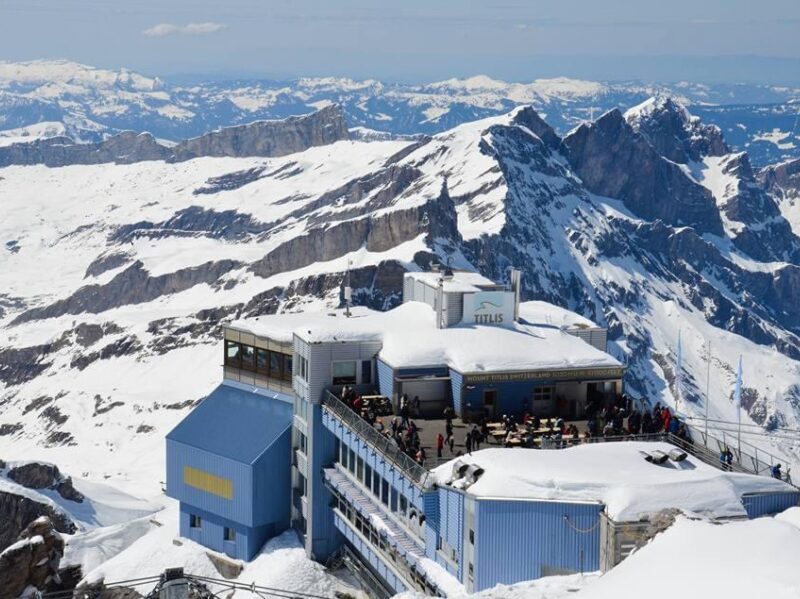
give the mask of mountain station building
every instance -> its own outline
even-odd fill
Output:
[[[458,459],[418,463],[341,399],[346,387],[385,406],[388,420],[398,413],[401,398],[416,398],[414,419],[428,436],[444,430],[443,411],[449,407],[460,424],[526,414],[580,421],[590,406],[612,401],[622,393],[623,364],[606,352],[606,330],[571,312],[543,302],[520,302],[519,272],[512,271],[510,286],[499,285],[475,273],[443,271],[405,274],[402,305],[382,313],[359,307],[315,313],[278,314],[235,322],[224,328],[224,376],[222,384],[167,435],[167,494],[180,501],[180,535],[237,558],[250,560],[268,538],[290,527],[298,532],[310,557],[325,564],[338,559],[359,570],[359,579],[378,597],[410,590],[446,595],[449,584],[461,585],[470,592],[542,576],[610,567],[627,554],[619,543],[632,526],[665,508],[686,508],[720,518],[761,516],[798,503],[796,489],[778,480],[719,471],[702,463],[654,465],[644,461],[635,443],[616,443],[631,483],[644,479],[622,510],[613,486],[626,487],[625,474],[612,476],[607,486],[597,485],[598,474],[584,464],[602,464],[610,450],[599,443],[559,451],[500,448],[486,449]],[[657,495],[649,490],[659,483],[678,490],[698,479],[711,493],[704,501],[678,501],[679,492]],[[551,472],[549,479],[538,480],[536,472]],[[561,486],[553,471],[568,479]],[[573,469],[574,460],[582,460],[584,467]]]

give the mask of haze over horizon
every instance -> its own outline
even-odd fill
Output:
[[[434,4],[411,0],[395,7],[359,0],[342,0],[333,5],[322,0],[271,1],[232,0],[224,6],[210,0],[159,2],[144,0],[132,5],[91,0],[0,0],[0,59],[17,61],[59,57],[103,68],[125,68],[170,79],[255,77],[281,79],[302,76],[334,76],[404,82],[423,82],[481,74],[508,81],[525,81],[556,76],[611,81],[627,80],[771,83],[800,84],[800,3],[789,0],[766,0],[757,5],[743,0],[714,0],[698,4],[685,0],[647,7],[633,0],[610,0],[601,6],[577,1],[532,3],[512,0],[486,5],[455,0],[443,0]]]

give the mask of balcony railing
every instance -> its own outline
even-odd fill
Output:
[[[326,390],[323,400],[324,406],[340,419],[364,441],[371,446],[399,469],[412,481],[424,489],[428,485],[429,471],[399,449],[393,440],[383,435],[331,392]]]

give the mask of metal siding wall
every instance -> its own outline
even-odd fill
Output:
[[[253,474],[250,466],[198,449],[167,439],[167,495],[189,505],[250,527],[263,523],[254,520],[253,501]],[[217,476],[232,480],[233,486],[233,499],[226,499],[184,484],[183,466],[189,466]]]
[[[454,411],[460,416],[462,413],[462,400],[463,376],[455,370],[450,369],[451,386],[452,394],[452,403]]]
[[[179,526],[180,536],[194,541],[208,548],[231,556],[237,559],[250,560],[260,549],[266,541],[272,536],[273,530],[271,526],[251,528],[180,502]],[[236,542],[224,542],[224,527],[233,528],[236,532]],[[201,528],[189,528],[189,514],[198,515],[201,519]]]
[[[424,512],[426,519],[426,525],[437,533],[440,531],[440,523],[439,494],[437,490],[429,490],[431,491],[424,492],[422,496],[424,508]]]
[[[446,308],[446,322],[447,326],[451,326],[460,322],[463,317],[463,294],[459,293],[445,293],[446,300],[445,304]]]
[[[456,552],[458,560],[458,572],[453,572],[450,563],[440,559],[436,560],[445,567],[460,580],[462,580],[463,558],[463,534],[464,512],[464,495],[448,488],[439,487],[440,530],[439,534]]]
[[[391,367],[380,359],[377,359],[377,374],[379,390],[381,394],[393,400],[394,392],[394,380],[393,371]]]
[[[332,498],[323,481],[323,468],[335,462],[336,458],[335,436],[322,424],[322,406],[318,404],[311,404],[310,426],[312,433],[309,437],[309,476],[307,480],[309,504],[309,513],[307,533],[307,547],[314,559],[323,562],[339,547],[340,539],[333,525],[333,513],[330,507]]]
[[[466,407],[473,410],[479,410],[483,408],[483,391],[492,389],[497,391],[495,410],[496,415],[508,414],[521,415],[530,411],[534,388],[544,386],[551,386],[555,384],[550,381],[536,380],[537,381],[519,381],[500,383],[480,383],[472,385],[473,389],[465,389],[463,402]]]
[[[584,504],[551,502],[496,500],[484,499],[476,501],[475,546],[475,591],[484,590],[500,583],[509,584],[543,577],[543,569],[578,572],[599,570],[600,536],[599,521],[603,506],[599,504]],[[565,520],[565,516],[569,518],[570,525]],[[575,528],[588,532],[577,532]]]
[[[749,518],[755,518],[778,513],[792,507],[797,506],[800,502],[800,492],[794,492],[790,491],[781,493],[770,493],[746,495],[741,499]]]
[[[283,529],[288,528],[290,513],[291,479],[291,434],[292,428],[290,425],[253,464],[254,492],[253,500],[254,506],[254,520],[255,524],[275,523],[278,528]]]

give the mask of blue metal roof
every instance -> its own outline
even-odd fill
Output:
[[[197,406],[167,435],[167,439],[181,443],[246,464],[251,464],[291,425],[293,408],[290,403],[222,384]]]

